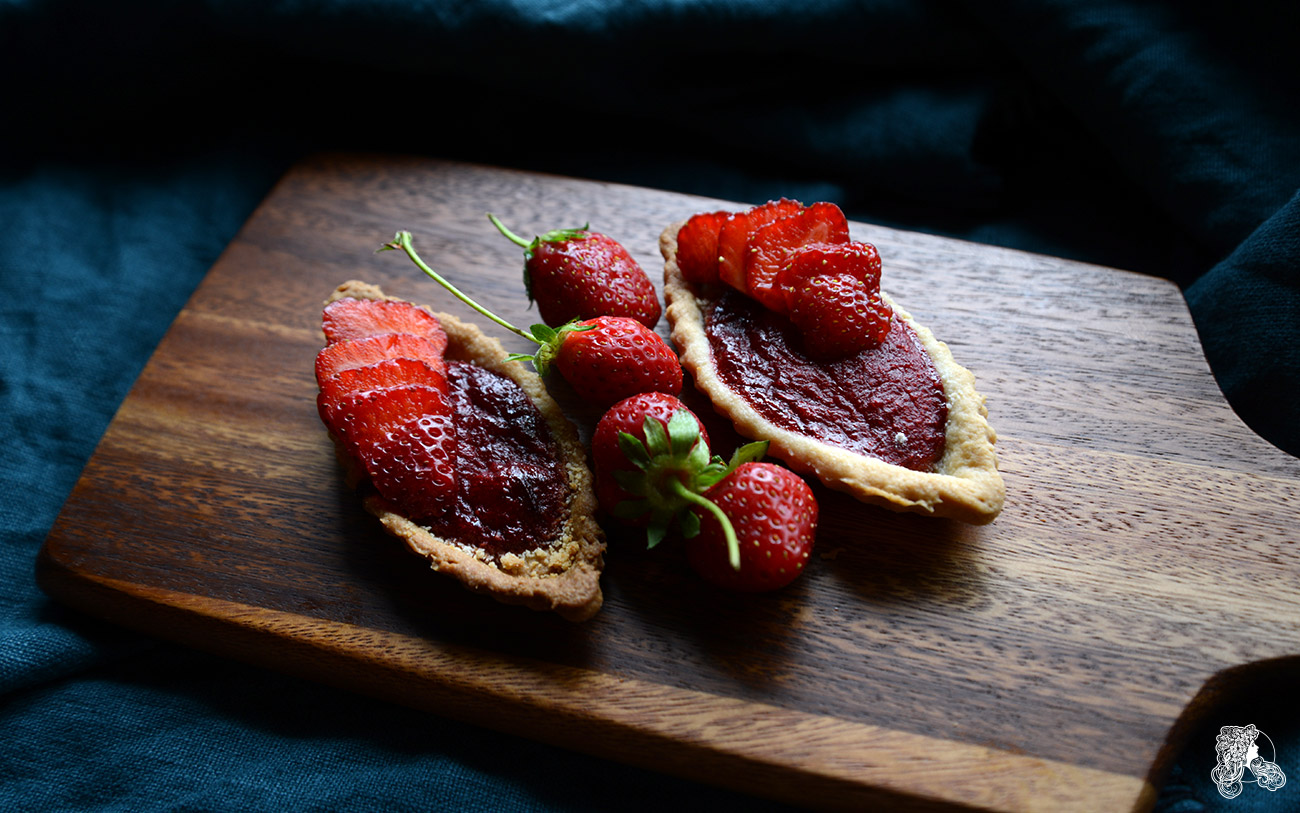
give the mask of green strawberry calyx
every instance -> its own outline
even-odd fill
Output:
[[[528,337],[539,344],[539,349],[533,354],[512,353],[507,356],[507,360],[520,361],[530,361],[539,375],[543,376],[547,375],[563,343],[570,333],[587,331],[595,329],[596,325],[578,325],[575,319],[555,329],[541,323],[532,325]]]
[[[643,426],[645,442],[628,432],[619,432],[619,448],[635,468],[613,472],[616,483],[634,497],[615,506],[612,513],[621,518],[632,519],[648,515],[647,542],[649,549],[658,546],[675,524],[688,539],[700,533],[701,522],[697,510],[707,511],[717,519],[727,543],[732,568],[740,569],[739,545],[731,520],[705,493],[743,463],[761,460],[768,447],[768,441],[757,441],[739,447],[726,463],[719,455],[712,455],[702,438],[695,418],[689,411],[677,411],[666,426],[654,417],[646,416]]]
[[[493,313],[462,292],[453,284],[424,262],[414,248],[412,234],[408,231],[398,231],[393,240],[382,245],[377,251],[402,250],[418,268],[470,308],[514,334],[540,345],[534,354],[511,353],[507,358],[514,361],[530,361],[539,375],[546,376],[560,348],[569,333],[593,330],[596,325],[579,325],[574,320],[555,329],[543,324],[535,324],[525,331]]]

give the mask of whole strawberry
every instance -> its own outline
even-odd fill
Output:
[[[635,320],[623,317],[598,317],[573,323],[573,330],[560,329],[553,362],[561,374],[576,390],[595,403],[605,406],[639,393],[658,392],[676,395],[683,389],[683,371],[678,357],[659,335]],[[546,370],[543,362],[538,372]]]
[[[712,514],[705,514],[698,534],[688,540],[686,550],[688,562],[700,576],[714,585],[735,591],[758,592],[777,589],[790,583],[804,570],[814,544],[820,509],[814,495],[802,478],[785,468],[764,462],[743,463],[704,494],[729,519],[739,552],[739,567],[735,565],[729,540],[724,525]]]
[[[768,446],[766,441],[752,442],[737,449],[728,463],[711,454],[706,431],[697,416],[677,398],[650,393],[631,397],[610,408],[597,424],[592,447],[597,492],[605,509],[619,519],[646,527],[648,546],[653,548],[676,526],[688,539],[698,533],[700,526],[699,511],[711,513],[729,530],[730,523],[704,493],[742,464],[761,458]],[[739,550],[732,544],[735,561],[739,567]]]
[[[611,408],[597,425],[592,446],[597,492],[606,511],[629,523],[646,526],[648,545],[653,548],[676,526],[687,540],[688,563],[707,581],[727,589],[752,592],[776,589],[789,583],[803,571],[814,543],[819,511],[815,496],[802,478],[785,468],[757,461],[766,452],[767,442],[750,443],[737,449],[728,463],[710,453],[707,436],[697,417],[678,399],[651,394],[627,399]]]
[[[576,322],[568,322],[556,328],[542,324],[532,325],[529,332],[517,327],[487,310],[459,290],[425,263],[416,252],[409,232],[398,232],[393,241],[383,245],[380,250],[402,250],[423,271],[467,305],[504,328],[537,344],[539,348],[533,355],[511,354],[510,359],[531,361],[539,375],[546,376],[553,365],[579,394],[598,406],[608,406],[622,399],[642,392],[657,391],[675,395],[681,392],[683,381],[682,368],[676,354],[658,334],[638,321],[627,317],[603,316]]]
[[[657,293],[647,274],[622,244],[604,234],[589,231],[587,227],[549,231],[529,241],[513,233],[489,212],[488,217],[503,235],[525,249],[524,283],[530,300],[536,303],[543,321],[553,327],[575,320],[606,316],[631,317],[651,329],[656,325],[661,315],[661,307]]]
[[[705,426],[677,396],[658,392],[645,392],[619,401],[604,414],[597,424],[592,439],[592,458],[596,493],[601,507],[612,514],[619,504],[635,498],[619,482],[620,478],[637,471],[637,467],[626,455],[620,442],[620,435],[628,434],[643,444],[661,445],[651,438],[676,436],[677,466],[660,466],[661,471],[672,469],[684,473],[689,470],[691,454],[704,454],[704,463],[708,462],[709,439]],[[694,428],[679,419],[670,432],[670,425],[677,415],[687,415],[693,419]],[[645,518],[629,516],[623,518],[632,520]]]

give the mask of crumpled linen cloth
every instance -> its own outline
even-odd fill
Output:
[[[765,802],[434,718],[165,644],[60,607],[34,586],[33,559],[97,441],[170,321],[271,184],[298,158],[320,148],[417,153],[756,202],[780,196],[838,201],[851,218],[1057,255],[1166,277],[1182,287],[1213,371],[1231,405],[1255,431],[1294,456],[1300,448],[1300,67],[1297,12],[1280,4],[1193,4],[1134,0],[989,2],[654,0],[632,3],[496,0],[481,3],[315,2],[11,0],[0,7],[0,283],[0,422],[7,454],[0,470],[0,810],[548,810],[778,808]],[[1253,786],[1230,801],[1210,783],[1214,727],[1192,732],[1156,803],[1160,812],[1300,810],[1300,716],[1294,691],[1235,698],[1220,716],[1224,724],[1254,724],[1269,734],[1289,784],[1274,794]]]

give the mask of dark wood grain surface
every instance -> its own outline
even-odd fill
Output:
[[[522,254],[486,221],[490,210],[521,234],[584,223],[620,239],[660,283],[657,234],[667,224],[704,209],[742,205],[636,188],[413,158],[325,154],[291,170],[246,224],[179,315],[116,416],[48,538],[37,569],[42,586],[62,601],[158,636],[480,724],[754,793],[834,808],[881,800],[915,809],[1144,810],[1182,731],[1214,694],[1253,669],[1294,669],[1300,658],[1300,463],[1251,434],[1225,403],[1210,374],[1179,291],[1162,279],[854,222],[852,234],[881,248],[885,289],[950,347],[986,396],[1009,497],[993,525],[976,527],[871,508],[817,486],[823,520],[812,565],[796,584],[775,595],[735,598],[702,586],[672,547],[645,553],[635,536],[612,530],[603,611],[584,625],[496,604],[431,573],[385,536],[342,483],[314,405],[320,305],[335,285],[352,278],[377,283],[389,293],[472,318],[514,350],[528,349],[453,300],[399,254],[374,251],[403,228],[432,266],[517,325],[536,321],[522,292]],[[559,380],[547,382],[587,438],[597,417]],[[738,439],[691,398],[723,450]]]

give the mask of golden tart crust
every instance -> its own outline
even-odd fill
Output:
[[[507,360],[507,353],[499,341],[483,334],[478,327],[447,313],[434,312],[448,338],[446,357],[449,361],[469,361],[515,382],[530,397],[548,425],[568,474],[567,514],[558,537],[547,544],[521,554],[506,553],[496,563],[480,549],[438,537],[427,528],[393,511],[383,499],[373,492],[362,500],[365,508],[379,519],[385,529],[427,560],[433,570],[454,577],[472,591],[489,595],[501,602],[556,613],[572,622],[588,619],[600,609],[603,597],[599,581],[603,567],[604,535],[594,516],[597,505],[584,449],[573,426],[549,394],[540,378],[517,362]],[[391,299],[375,285],[351,280],[335,289],[326,303],[343,298]],[[349,483],[356,485],[366,477],[336,442],[336,451],[347,470]]]
[[[665,261],[664,292],[672,339],[697,388],[709,397],[716,411],[731,421],[742,436],[769,441],[769,453],[787,463],[792,469],[815,476],[828,487],[850,494],[861,501],[890,509],[951,518],[974,524],[990,523],[1002,510],[1006,491],[993,449],[997,436],[989,424],[984,398],[976,391],[974,376],[954,360],[948,347],[882,292],[882,298],[914,331],[933,362],[942,381],[949,408],[943,453],[933,472],[916,471],[823,443],[815,438],[774,425],[725,384],[715,372],[704,321],[714,302],[709,293],[684,280],[676,261],[678,232],[685,220],[668,226],[660,235],[660,249]]]

